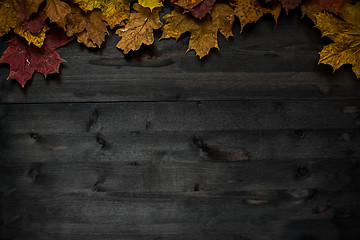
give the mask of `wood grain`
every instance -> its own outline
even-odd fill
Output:
[[[64,133],[98,132],[102,133],[124,131],[130,132],[157,131],[199,131],[210,130],[215,131],[228,130],[257,130],[304,129],[357,129],[360,125],[359,113],[346,113],[347,106],[359,106],[359,100],[318,100],[316,101],[287,101],[283,102],[261,101],[218,101],[196,102],[138,102],[98,103],[28,104],[18,104],[0,105],[0,116],[3,133]]]

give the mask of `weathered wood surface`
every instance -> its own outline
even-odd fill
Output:
[[[121,53],[114,48],[118,37],[112,35],[101,50],[89,50],[75,43],[60,49],[60,55],[68,61],[61,67],[61,73],[44,80],[38,73],[24,90],[15,81],[4,81],[9,71],[6,66],[0,64],[0,239],[195,239],[288,240],[360,240],[360,105],[359,96],[360,84],[346,66],[333,76],[327,67],[317,65],[318,52],[323,43],[318,32],[304,20],[299,20],[299,13],[294,12],[288,17],[282,16],[275,30],[271,20],[265,18],[256,25],[247,27],[245,33],[228,42],[221,40],[221,53],[215,51],[203,61],[196,59],[191,52],[185,55],[187,37],[182,38],[176,45],[174,40],[162,41],[124,59]],[[0,50],[6,49],[5,39],[1,39]]]

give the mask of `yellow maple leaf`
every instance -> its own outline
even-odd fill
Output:
[[[342,19],[328,12],[321,13],[316,16],[316,20],[317,22],[316,27],[322,31],[322,35],[330,38],[334,42],[324,47],[320,54],[319,64],[321,63],[331,65],[335,71],[343,65],[346,64],[351,64],[354,72],[359,79],[360,77],[360,3],[353,4],[346,3],[339,14]]]
[[[28,30],[24,32],[22,26],[19,26],[14,29],[14,32],[20,36],[26,39],[29,45],[32,44],[40,48],[44,43],[46,35],[46,31],[50,29],[46,24],[39,33],[35,34],[32,33]]]
[[[152,10],[157,7],[162,7],[163,5],[161,1],[162,0],[138,0],[138,2],[141,6],[150,8]]]
[[[208,54],[211,48],[219,48],[217,40],[218,30],[228,39],[231,36],[233,36],[232,29],[234,18],[234,11],[228,4],[220,3],[216,3],[210,15],[199,21],[189,15],[183,14],[178,10],[174,10],[169,14],[164,17],[166,23],[163,29],[163,33],[160,39],[169,38],[174,37],[172,38],[178,39],[184,32],[190,32],[189,49],[186,51],[195,50],[196,54],[201,58]]]
[[[16,0],[0,0],[0,37],[5,34],[9,32],[11,29],[21,25],[21,21],[18,17],[19,6]]]
[[[159,12],[162,8],[155,8],[152,12],[149,8],[145,8],[140,5],[136,3],[132,6],[138,13],[131,13],[128,22],[125,26],[120,27],[115,33],[121,37],[121,39],[116,46],[123,50],[124,54],[126,54],[131,50],[135,50],[139,49],[142,44],[151,45],[154,41],[153,29],[158,29],[163,25],[159,18]]]
[[[130,14],[130,2],[127,0],[120,0],[116,1],[108,1],[106,5],[103,5],[101,9],[103,18],[109,25],[112,28],[116,27],[114,26],[119,26],[124,20],[129,18]]]
[[[258,21],[264,14],[268,13],[272,14],[276,23],[281,11],[281,6],[280,2],[271,2],[267,4],[261,4],[259,0],[237,0],[234,13],[239,18],[241,25],[241,32],[246,24],[250,23],[254,23]]]
[[[110,27],[113,28],[120,25],[124,20],[129,18],[130,12],[130,1],[128,0],[74,0],[74,2],[79,4],[80,8],[84,10],[85,12],[94,10],[96,8],[101,10],[103,20],[107,22]]]

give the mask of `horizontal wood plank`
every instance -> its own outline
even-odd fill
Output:
[[[140,103],[126,102],[99,104],[22,104],[0,105],[0,125],[3,133],[47,133],[72,133],[91,132],[104,133],[115,132],[174,131],[199,131],[210,130],[214,131],[229,130],[243,130],[318,129],[357,129],[360,125],[360,120],[358,114],[359,100],[324,101],[292,101],[280,102],[246,101],[200,102],[144,102]]]
[[[175,159],[171,156],[166,156],[144,162],[109,162],[105,161],[94,163],[84,161],[60,163],[56,162],[42,163],[35,162],[27,163],[1,164],[1,187],[6,193],[15,189],[23,193],[30,191],[34,193],[46,190],[49,193],[67,193],[73,191],[83,191],[87,192],[98,191],[111,192],[115,191],[126,192],[187,192],[197,190],[215,192],[228,192],[244,190],[279,189],[304,189],[321,188],[329,190],[339,190],[348,188],[353,182],[352,173],[360,173],[359,158],[351,159],[300,159],[296,161],[280,161],[272,160],[254,163],[250,161],[244,162],[230,162],[226,163],[201,161],[197,159]]]
[[[4,216],[7,216],[5,224],[7,230],[1,236],[16,239],[47,239],[51,238],[72,239],[137,239],[152,238],[179,239],[183,238],[200,239],[294,239],[310,238],[317,239],[340,239],[345,238],[353,240],[360,236],[358,231],[348,231],[348,227],[352,227],[359,222],[359,205],[353,205],[354,197],[360,197],[345,191],[340,192],[329,191],[319,192],[314,199],[308,199],[305,191],[272,190],[267,191],[243,191],[232,197],[227,194],[218,196],[204,195],[200,192],[184,194],[128,194],[119,192],[110,194],[98,192],[89,194],[77,193],[58,195],[33,195],[26,197],[14,193],[11,197],[13,201],[4,201],[6,207]],[[314,209],[329,206],[329,209],[319,214],[314,213]],[[18,228],[19,223],[27,228]]]
[[[332,158],[343,159],[355,157],[360,157],[360,142],[357,140],[360,134],[360,130],[354,129],[322,130],[300,130],[280,130],[272,131],[268,130],[252,131],[211,131],[189,132],[118,132],[101,134],[88,132],[72,134],[58,134],[50,135],[45,132],[25,134],[2,134],[0,154],[3,158],[1,163],[30,163],[34,161],[39,163],[52,162],[77,162],[84,158],[88,162],[99,162],[103,161],[137,163],[156,161],[163,158],[170,158],[176,161],[194,161],[192,160],[215,162],[268,161],[273,160],[290,162],[321,158]]]

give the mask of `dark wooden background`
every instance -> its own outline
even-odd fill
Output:
[[[185,54],[189,35],[178,40],[163,40],[125,57],[115,46],[119,38],[112,33],[102,48],[97,50],[88,49],[74,42],[58,50],[67,63],[62,64],[60,74],[50,76],[46,81],[39,73],[23,88],[13,80],[6,80],[9,70],[7,65],[0,65],[0,157],[0,239],[13,239],[195,239],[288,240],[360,240],[360,234],[360,109],[360,84],[348,65],[332,75],[330,67],[317,65],[319,49],[329,41],[321,39],[321,33],[297,11],[293,11],[288,17],[283,13],[276,28],[271,18],[264,18],[255,25],[246,26],[243,34],[239,35],[239,23],[234,28],[235,37],[228,42],[220,36],[221,53],[213,49],[210,55],[200,62],[193,52]],[[0,54],[6,49],[8,37],[2,37],[0,44]]]

